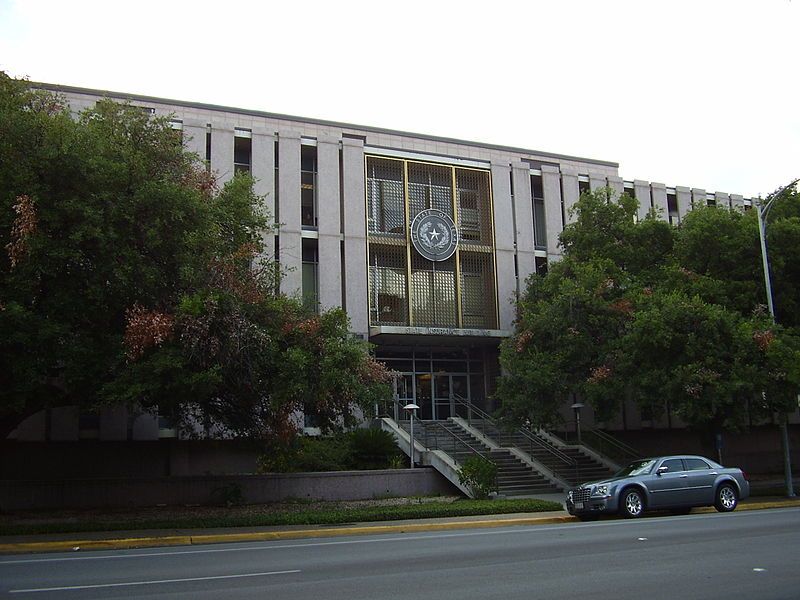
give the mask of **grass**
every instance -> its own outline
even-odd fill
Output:
[[[35,513],[21,513],[0,516],[0,535],[13,535],[154,529],[187,529],[297,525],[332,525],[349,523],[499,514],[553,511],[563,509],[558,503],[532,499],[472,500],[461,499],[449,502],[419,500],[415,502],[398,505],[348,506],[344,503],[325,503],[324,507],[298,505],[292,510],[263,511],[255,507],[234,507],[203,514],[202,507],[196,509],[188,508],[168,516],[159,514],[151,509],[133,515],[129,512],[116,516],[112,513],[103,514],[89,513],[67,516],[42,516]]]

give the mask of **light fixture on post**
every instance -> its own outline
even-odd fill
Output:
[[[577,443],[581,445],[581,436],[580,413],[581,410],[584,406],[584,404],[580,402],[576,402],[571,405],[571,407],[574,411],[575,417],[576,431]]]
[[[761,250],[764,278],[768,307],[773,323],[777,323],[775,314],[766,239],[766,219],[774,201],[787,190],[793,188],[799,181],[796,179],[768,197],[767,202],[762,202],[759,198],[759,202],[754,204],[757,213]],[[791,460],[788,431],[788,415],[783,415],[783,421],[781,428],[783,446],[785,478],[787,497],[795,497],[794,493],[791,468]]]
[[[419,406],[412,402],[403,407],[403,409],[409,412],[410,416],[410,468],[413,470],[414,466],[414,418],[416,410],[419,409]]]

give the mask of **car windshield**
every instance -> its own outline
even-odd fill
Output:
[[[615,476],[620,477],[635,476],[649,473],[655,463],[655,459],[647,459],[633,462],[628,465],[619,471]]]

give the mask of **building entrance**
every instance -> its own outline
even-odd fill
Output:
[[[387,364],[388,368],[398,373],[397,388],[400,403],[404,405],[413,401],[419,406],[418,417],[424,420],[444,420],[463,412],[463,402],[469,402],[485,411],[491,409],[487,405],[487,393],[486,360],[496,360],[496,353],[480,348],[383,347],[377,346],[375,358]]]

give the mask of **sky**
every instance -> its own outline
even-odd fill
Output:
[[[180,1],[0,0],[0,69],[10,75],[40,81],[317,118],[619,162],[622,177],[752,196],[767,195],[800,175],[800,0],[540,1],[405,0],[401,2],[313,1]]]

